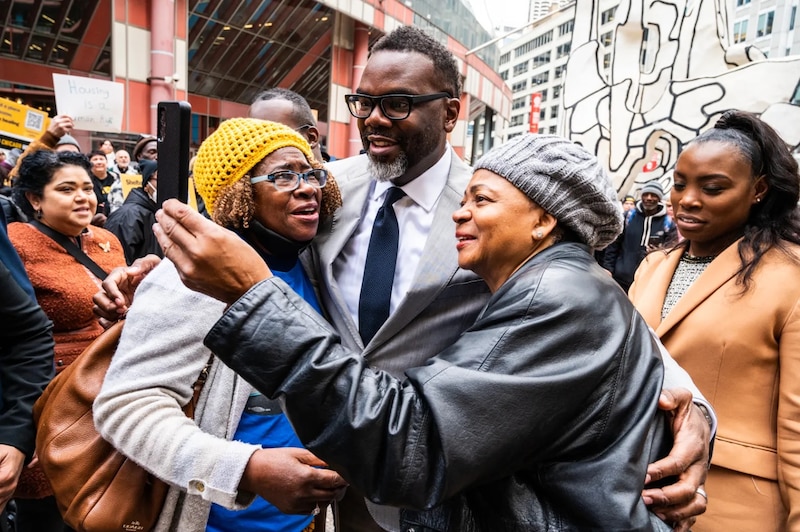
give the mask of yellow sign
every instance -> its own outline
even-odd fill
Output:
[[[131,190],[135,188],[140,188],[142,183],[142,178],[141,174],[121,174],[120,177],[124,197],[126,198]]]
[[[23,149],[33,140],[39,137],[49,125],[50,118],[47,113],[27,106],[5,98],[0,98],[0,148],[8,150],[16,148]]]
[[[120,177],[123,193],[126,198],[132,189],[141,187],[141,182],[142,176],[139,174],[122,174]],[[188,184],[188,205],[195,210],[198,210],[196,195],[193,179],[190,176]]]

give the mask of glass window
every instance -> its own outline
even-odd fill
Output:
[[[773,10],[760,14],[758,20],[757,37],[767,36],[772,34],[772,29],[774,18],[774,10]]]
[[[601,17],[601,24],[606,24],[613,21],[615,16],[615,14],[617,7],[614,7],[602,12]]]
[[[739,43],[745,41],[747,36],[747,32],[748,20],[745,19],[734,23],[733,39],[734,43]]]
[[[531,77],[531,81],[532,85],[536,85],[540,84],[547,83],[549,79],[549,71],[545,71]]]
[[[574,19],[571,20],[558,26],[559,34],[559,36],[562,36],[568,34],[572,32],[574,28]]]

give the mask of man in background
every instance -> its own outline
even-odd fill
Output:
[[[115,168],[118,174],[122,175],[125,174],[136,174],[137,170],[131,163],[131,158],[129,154],[126,150],[118,150],[115,155]]]
[[[637,268],[648,252],[675,243],[677,239],[677,229],[675,223],[667,213],[666,207],[663,203],[664,192],[660,182],[654,180],[646,183],[641,189],[641,200],[627,213],[625,228],[617,240],[604,250],[602,266],[609,271],[620,286],[627,292],[632,282]]]
[[[89,155],[91,166],[91,178],[94,185],[95,194],[98,201],[96,214],[92,223],[102,227],[110,214],[121,206],[124,200],[121,193],[122,191],[120,186],[118,194],[111,195],[113,185],[119,181],[119,176],[108,169],[108,164],[106,156],[102,151],[94,150]]]
[[[306,99],[294,91],[281,88],[272,88],[259,93],[254,99],[249,110],[249,117],[281,123],[294,129],[307,140],[317,161],[323,164],[324,160],[320,145],[320,135],[314,115]]]

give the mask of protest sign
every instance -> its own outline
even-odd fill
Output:
[[[54,89],[57,109],[59,114],[67,114],[73,118],[75,129],[109,132],[121,132],[124,103],[124,88],[122,84],[105,80],[58,74],[53,74]]]

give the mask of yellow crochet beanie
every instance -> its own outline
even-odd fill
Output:
[[[204,201],[208,212],[212,215],[220,191],[244,177],[249,171],[268,155],[281,148],[288,147],[297,147],[311,163],[315,159],[306,140],[293,129],[278,123],[250,118],[233,118],[225,121],[203,142],[198,150],[193,170],[193,175],[196,188]]]

